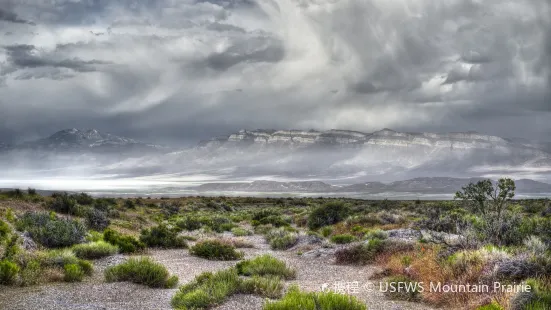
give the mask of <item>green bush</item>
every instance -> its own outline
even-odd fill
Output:
[[[177,221],[176,224],[177,227],[183,230],[192,231],[200,229],[202,225],[201,221],[194,217],[187,217]]]
[[[171,276],[165,267],[161,264],[157,263],[146,257],[140,258],[130,258],[127,262],[111,267],[105,270],[105,278],[107,282],[119,282],[126,281],[144,285],[155,288],[171,288],[177,286],[178,278],[175,276]]]
[[[64,280],[67,282],[80,282],[83,280],[85,273],[79,264],[68,264],[64,266]]]
[[[204,309],[211,308],[223,302],[230,296],[238,291],[240,282],[238,274],[234,268],[220,271],[215,273],[207,272],[196,277],[194,281],[180,287],[179,291],[173,296],[171,303],[174,308],[183,310],[190,309]]]
[[[13,262],[7,260],[3,260],[1,261],[0,262],[0,284],[9,285],[14,283],[20,270],[19,266]]]
[[[366,264],[371,263],[377,254],[381,252],[384,246],[384,242],[378,239],[372,239],[366,243],[357,245],[347,248],[340,249],[335,252],[337,264]]]
[[[330,226],[324,226],[326,227],[322,227],[320,231],[321,235],[326,238],[330,236],[333,232],[333,228]]]
[[[341,234],[339,235],[335,235],[331,237],[331,241],[334,243],[339,244],[345,244],[353,242],[356,238],[352,235],[348,234]]]
[[[94,229],[99,231],[103,231],[105,229],[110,225],[110,221],[108,217],[107,212],[99,210],[100,209],[91,208],[86,214],[86,222],[89,228]]]
[[[105,241],[117,246],[118,246],[121,253],[133,253],[145,250],[145,244],[135,238],[131,236],[121,234],[111,229],[106,229],[103,235],[103,238]]]
[[[250,294],[259,295],[268,298],[280,298],[284,287],[284,284],[279,277],[275,276],[254,276],[251,278],[245,278],[240,281],[238,291],[242,294]]]
[[[36,284],[40,283],[41,278],[43,270],[39,261],[35,259],[31,259],[31,260],[26,262],[25,266],[21,269],[20,274],[20,284],[23,286],[37,285]]]
[[[8,224],[1,220],[0,221],[0,244],[8,237],[11,231],[11,230]]]
[[[76,245],[72,248],[75,254],[78,258],[85,259],[96,259],[101,258],[112,255],[117,254],[119,250],[117,246],[111,244],[104,241],[99,241],[95,242]]]
[[[142,242],[150,247],[175,248],[187,248],[187,243],[185,239],[178,236],[178,233],[174,230],[170,229],[165,225],[161,225],[148,229],[142,230],[140,240]]]
[[[282,228],[277,229],[273,229],[266,234],[266,239],[270,245],[272,249],[279,250],[285,250],[290,248],[294,246],[298,241],[298,233],[290,232]]]
[[[296,275],[296,271],[286,266],[285,262],[266,254],[266,255],[259,256],[253,259],[240,262],[236,265],[236,269],[240,275],[249,276],[275,276],[286,279],[294,279]]]
[[[195,244],[190,250],[190,254],[211,260],[237,260],[242,258],[244,254],[243,252],[236,251],[234,246],[230,243],[214,239],[212,240],[207,240],[201,241]]]
[[[57,218],[56,216],[45,213],[34,213],[28,212],[17,223],[18,230],[23,231],[27,230],[33,239],[44,246],[52,248],[71,246],[81,242],[84,238],[86,234],[86,227],[78,221],[74,220]]]
[[[320,309],[327,310],[340,310],[344,309],[349,310],[367,310],[366,305],[352,296],[339,294],[330,292],[321,292],[317,293],[301,292],[297,286],[293,286],[281,300],[275,301],[268,301],[263,305],[263,310],[293,310],[297,309],[306,310],[316,310]]]
[[[331,225],[335,224],[343,220],[347,217],[351,210],[343,203],[339,202],[330,202],[326,204],[313,210],[308,219],[308,227],[313,230],[317,229],[324,226]]]
[[[236,227],[231,230],[231,231],[233,235],[238,237],[245,236],[249,236],[253,234],[252,232],[243,228],[237,227]]]
[[[77,205],[78,207],[76,200],[71,196],[66,193],[61,193],[63,194],[59,194],[55,195],[54,200],[49,204],[49,208],[57,212],[67,214],[76,214],[77,212]]]

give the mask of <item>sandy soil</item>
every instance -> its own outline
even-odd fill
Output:
[[[79,284],[60,283],[24,288],[0,287],[0,309],[11,310],[96,310],[103,309],[160,310],[171,309],[170,300],[177,289],[152,289],[139,285],[124,282],[118,283],[104,283],[103,278],[103,270],[108,266],[119,263],[125,259],[122,255],[111,257],[96,261],[94,276]],[[295,283],[305,290],[320,291],[323,285],[332,290],[336,287],[349,283],[350,293],[367,303],[369,310],[391,310],[408,309],[417,310],[433,308],[420,304],[387,300],[379,290],[369,291],[365,288],[367,283],[375,284],[367,279],[377,270],[371,266],[345,266],[335,265],[332,256],[314,258],[297,255],[296,251],[271,251],[261,236],[244,237],[255,245],[255,249],[243,249],[247,258],[268,253],[285,261],[297,270],[297,280],[288,281],[287,286]],[[236,262],[209,261],[189,255],[187,250],[155,250],[148,253],[152,258],[166,266],[170,272],[178,276],[181,284],[192,281],[195,276],[205,271],[214,271],[233,266]],[[215,309],[222,310],[233,310],[237,309],[250,310],[261,309],[264,299],[256,296],[244,295],[235,295]],[[359,287],[355,290],[356,281]]]

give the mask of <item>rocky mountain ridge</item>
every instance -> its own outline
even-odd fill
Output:
[[[491,148],[505,147],[512,144],[504,138],[472,132],[461,132],[441,134],[433,133],[416,133],[400,132],[385,128],[383,130],[367,133],[355,131],[339,130],[318,131],[314,130],[305,131],[299,130],[241,130],[228,136],[223,136],[200,142],[199,147],[213,147],[243,145],[285,145],[297,147],[322,146],[359,147],[372,145],[408,147],[448,148],[452,149]]]

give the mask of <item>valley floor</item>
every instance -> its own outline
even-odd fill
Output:
[[[171,310],[170,301],[177,289],[153,289],[125,282],[105,283],[103,276],[103,270],[126,259],[122,254],[95,261],[94,276],[81,283],[59,283],[25,288],[15,287],[3,287],[0,291],[0,310],[90,310],[110,309],[118,310],[127,309],[136,310]],[[285,285],[297,284],[303,289],[311,291],[320,291],[324,283],[328,284],[328,289],[333,290],[335,283],[352,283],[357,281],[359,285],[357,292],[353,295],[366,302],[369,310],[420,310],[433,308],[421,304],[387,300],[379,290],[368,291],[364,286],[369,282],[375,284],[367,279],[378,269],[372,266],[353,266],[335,265],[333,256],[312,257],[308,255],[297,255],[297,251],[272,251],[262,236],[254,235],[244,239],[254,244],[254,248],[244,249],[246,259],[268,253],[282,260],[297,270],[297,278]],[[202,272],[220,270],[235,265],[237,261],[210,261],[189,255],[186,249],[178,250],[150,250],[148,255],[168,268],[171,273],[179,277],[181,285],[189,282]],[[265,299],[252,295],[235,295],[215,309],[220,310],[251,310],[260,309]]]

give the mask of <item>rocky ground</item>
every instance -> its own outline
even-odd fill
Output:
[[[153,289],[143,286],[124,282],[118,283],[105,283],[103,279],[103,270],[108,266],[114,265],[126,259],[123,255],[119,255],[96,261],[94,276],[81,283],[59,283],[25,288],[1,287],[0,296],[0,309],[11,310],[94,310],[105,309],[158,310],[171,309],[170,300],[177,289]],[[254,244],[254,248],[243,249],[246,259],[267,253],[285,261],[297,270],[297,278],[293,281],[288,281],[287,286],[296,283],[304,290],[319,291],[324,286],[330,290],[337,288],[347,289],[347,282],[351,293],[366,302],[369,310],[432,309],[421,304],[387,300],[379,290],[370,291],[365,287],[372,287],[376,284],[368,280],[377,269],[372,266],[347,266],[335,265],[331,249],[324,249],[318,244],[306,244],[312,242],[307,241],[288,251],[272,251],[261,236],[256,235],[243,238]],[[195,276],[205,271],[214,271],[233,266],[236,261],[210,261],[189,255],[187,250],[154,250],[147,254],[167,267],[170,272],[178,276],[181,284],[192,281]],[[217,308],[219,310],[233,310],[237,309],[250,310],[261,309],[264,299],[256,296],[246,295],[235,295]]]

